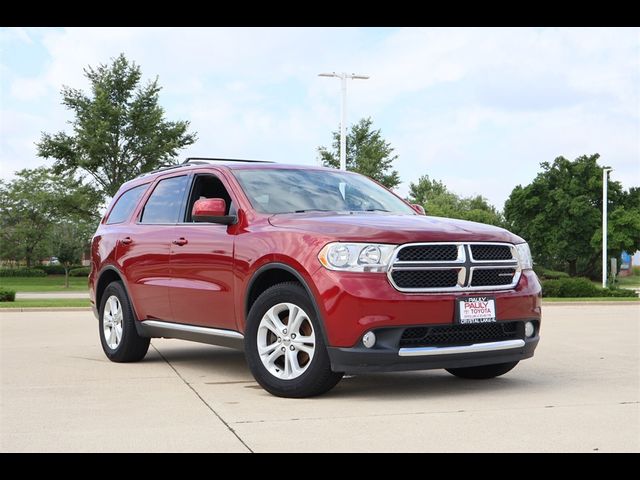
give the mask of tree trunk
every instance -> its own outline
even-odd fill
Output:
[[[64,267],[65,271],[65,282],[64,286],[65,288],[69,288],[69,268],[66,266]]]
[[[575,277],[577,274],[577,260],[575,259],[571,260],[568,260],[569,268],[569,272],[568,272],[571,277]]]

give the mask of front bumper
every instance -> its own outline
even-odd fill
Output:
[[[530,338],[471,344],[454,346],[402,348],[383,344],[369,349],[360,344],[351,348],[329,347],[328,351],[333,371],[351,373],[378,372],[451,368],[460,368],[514,362],[532,357],[539,340],[538,331],[535,336]]]
[[[333,272],[320,267],[313,275],[314,286],[318,290],[314,292],[323,322],[325,337],[329,346],[351,349],[361,345],[362,336],[368,331],[388,327],[403,327],[453,324],[455,320],[455,304],[458,297],[471,295],[475,292],[431,294],[410,294],[399,292],[393,288],[384,274],[367,273]],[[541,286],[534,272],[530,270],[524,270],[517,286],[511,290],[481,292],[496,299],[496,321],[541,320]]]

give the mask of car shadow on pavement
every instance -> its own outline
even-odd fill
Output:
[[[486,380],[466,380],[455,377],[443,370],[436,370],[348,375],[331,391],[317,398],[322,399],[363,398],[379,398],[398,399],[402,398],[476,395],[481,392],[504,393],[532,387],[536,388],[540,387],[539,382],[543,376],[537,376],[534,381],[530,376],[519,375],[517,367],[514,371],[498,378]],[[160,347],[161,354],[171,365],[179,371],[184,367],[201,376],[215,377],[218,373],[224,374],[225,378],[235,378],[240,383],[253,379],[246,364],[243,353],[232,349],[203,345],[193,345],[165,344]],[[143,362],[165,362],[163,358],[156,354],[147,356]],[[267,394],[256,385],[260,392]]]
[[[517,390],[531,386],[531,380],[516,376],[517,372],[493,379],[485,380],[471,380],[454,377],[443,370],[384,373],[347,376],[331,391],[326,394],[326,398],[346,398],[373,397],[394,399],[416,397],[427,397],[476,395],[481,392],[504,393],[511,390]]]

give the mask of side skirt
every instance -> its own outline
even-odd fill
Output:
[[[157,320],[148,320],[137,323],[138,334],[145,337],[158,338],[170,338],[179,339],[227,347],[242,350],[244,345],[244,336],[239,332],[231,330],[220,329],[169,322]]]

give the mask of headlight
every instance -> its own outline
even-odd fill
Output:
[[[349,243],[336,242],[325,245],[319,253],[318,258],[321,264],[326,268],[330,270],[360,272],[386,272],[391,257],[396,246],[385,244]]]
[[[519,264],[521,269],[525,270],[526,269],[532,269],[533,263],[531,254],[530,249],[527,243],[523,243],[515,245],[518,257]]]

